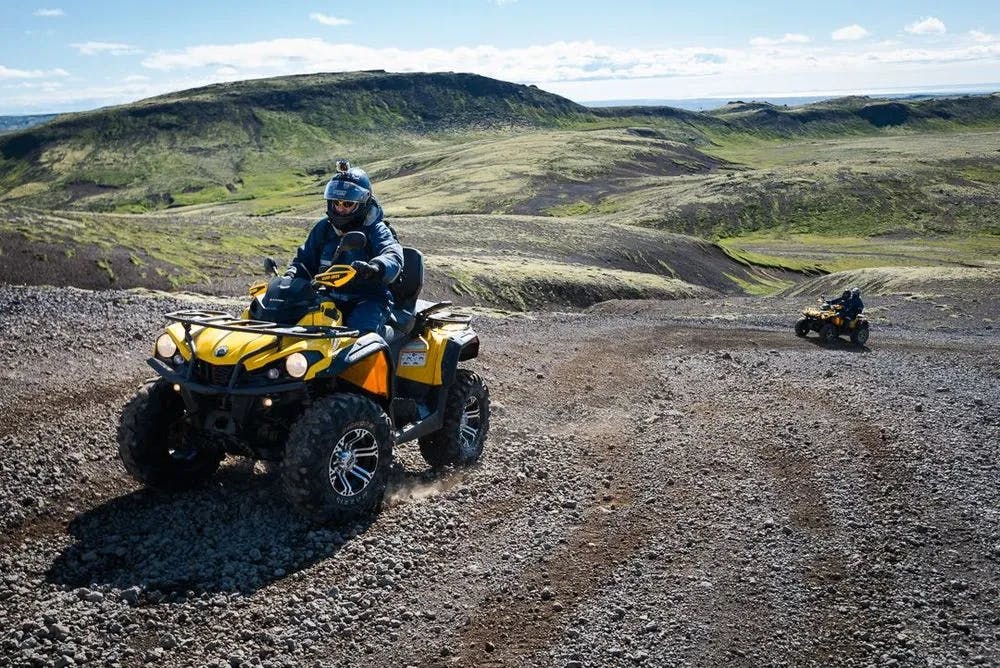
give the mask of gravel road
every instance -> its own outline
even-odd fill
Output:
[[[165,311],[191,305],[187,298],[118,291],[94,292],[2,285],[0,297],[0,665],[349,666],[976,665],[1000,665],[1000,470],[1000,328],[994,330],[995,301],[885,298],[869,304],[874,332],[867,350],[797,338],[790,331],[800,300],[734,299],[605,303],[585,313],[542,313],[478,319],[484,355],[472,365],[490,383],[495,413],[483,461],[476,469],[433,474],[411,446],[401,446],[404,468],[385,510],[370,522],[345,527],[315,527],[296,517],[284,500],[274,470],[231,458],[210,487],[173,496],[144,491],[126,476],[117,458],[114,433],[121,407],[149,371],[144,362]],[[237,300],[198,301],[236,311]]]

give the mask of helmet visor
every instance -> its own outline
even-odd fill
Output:
[[[324,198],[327,200],[339,200],[352,201],[361,203],[365,202],[370,195],[370,191],[350,181],[334,178],[327,185],[324,192]]]

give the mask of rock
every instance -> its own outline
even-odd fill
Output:
[[[49,637],[59,641],[64,641],[69,637],[70,631],[68,627],[60,623],[51,623],[46,628]]]
[[[133,586],[121,592],[121,598],[127,603],[132,606],[138,605],[142,590],[137,586]]]

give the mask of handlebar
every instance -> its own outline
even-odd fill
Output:
[[[322,286],[330,288],[338,288],[343,286],[350,282],[355,276],[357,272],[349,265],[332,265],[325,271],[315,276],[312,281],[313,286]]]

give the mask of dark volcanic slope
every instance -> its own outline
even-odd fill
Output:
[[[121,406],[148,369],[141,363],[161,312],[178,304],[130,294],[8,287],[0,295],[0,366],[5,388],[0,409],[0,665],[237,665],[594,666],[733,665],[996,665],[1000,660],[997,601],[1000,572],[997,445],[1000,440],[999,337],[965,301],[959,317],[901,300],[870,304],[875,327],[870,349],[823,347],[791,335],[796,299],[610,303],[585,315],[549,314],[478,322],[485,356],[474,364],[491,384],[496,412],[483,463],[473,470],[433,475],[409,447],[393,501],[370,525],[312,528],[290,512],[274,476],[235,462],[207,489],[171,496],[141,492],[123,473],[115,457],[114,426]]]

